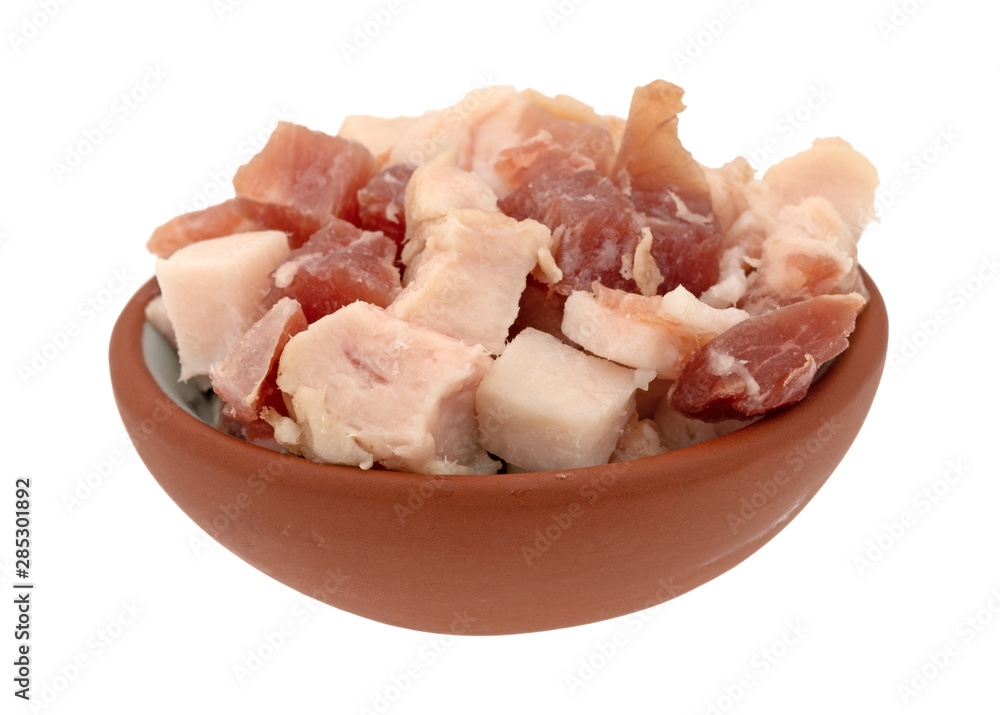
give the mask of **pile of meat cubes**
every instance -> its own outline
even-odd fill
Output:
[[[149,240],[161,293],[146,309],[150,322],[177,345],[183,380],[208,380],[223,404],[220,428],[255,443],[328,463],[436,474],[563,470],[655,455],[719,436],[805,396],[820,365],[844,350],[867,295],[858,267],[857,241],[873,216],[877,174],[871,163],[840,138],[825,139],[768,169],[759,179],[743,157],[718,168],[702,167],[680,143],[677,130],[683,91],[671,83],[657,81],[636,90],[626,119],[601,115],[575,99],[501,87],[478,89],[455,106],[413,117],[348,116],[336,137],[285,121],[234,178],[235,199],[175,218],[157,229]]]

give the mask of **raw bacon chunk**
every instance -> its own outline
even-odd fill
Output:
[[[607,118],[598,115],[590,106],[563,94],[552,98],[532,90],[517,92],[511,87],[491,86],[472,90],[457,104],[443,110],[432,110],[418,117],[401,117],[386,119],[358,115],[347,117],[340,129],[339,136],[357,140],[369,148],[383,167],[406,162],[420,164],[436,154],[441,144],[450,144],[456,148],[459,168],[477,172],[499,196],[506,195],[513,188],[493,168],[502,150],[521,145],[543,132],[556,144],[566,147],[592,159],[599,170],[608,173],[614,153],[614,141],[609,131]]]
[[[717,282],[701,294],[699,299],[709,305],[716,308],[723,308],[734,307],[742,301],[746,293],[749,280],[747,273],[750,268],[750,264],[744,248],[737,245],[724,250],[719,265],[719,278]]]
[[[749,282],[743,307],[753,315],[815,296],[857,288],[860,277],[856,272],[856,245],[847,226],[827,199],[812,197],[795,206],[786,207],[779,213],[777,225],[763,243],[760,261]]]
[[[632,370],[586,354],[560,342],[554,337],[529,328],[518,335],[488,370],[477,392],[476,407],[480,429],[480,443],[490,452],[523,469],[541,471],[589,466],[606,463],[614,450],[621,432],[634,408],[634,392],[648,385],[654,376],[652,371]]]
[[[555,288],[565,294],[575,290],[588,290],[594,280],[609,288],[641,293],[633,272],[636,250],[646,228],[652,233],[652,242],[649,253],[663,279],[656,290],[662,295],[681,285],[698,294],[716,282],[722,240],[715,219],[690,216],[695,223],[677,217],[677,203],[669,196],[635,192],[637,204],[594,167],[592,161],[567,149],[536,143],[505,155],[511,169],[530,162],[517,170],[521,181],[519,187],[500,202],[501,210],[516,218],[534,218],[548,226],[557,238],[553,253],[564,278]]]
[[[655,370],[659,378],[676,379],[685,363],[707,342],[748,317],[746,312],[732,308],[719,310],[702,303],[682,286],[663,296],[642,296],[606,288],[597,284],[592,292],[574,291],[566,301],[562,330],[567,337],[591,353],[630,367]]]
[[[457,154],[454,148],[445,148],[416,169],[407,185],[405,196],[405,210],[411,226],[443,217],[452,209],[477,209],[487,211],[497,211],[497,198],[492,189],[476,174],[462,169],[457,163]]]
[[[498,211],[496,196],[490,187],[476,174],[461,169],[457,164],[457,153],[454,147],[445,148],[415,170],[407,185],[405,201],[405,209],[408,222],[404,247],[401,253],[401,261],[408,266],[412,264],[423,249],[426,242],[427,232],[433,229],[434,222],[443,219],[452,209],[475,209],[494,212]],[[411,274],[409,270],[404,276],[404,284],[410,282]]]
[[[376,461],[390,469],[428,473],[495,473],[499,465],[477,444],[474,411],[475,390],[491,360],[482,347],[470,347],[457,340],[389,316],[381,309],[358,301],[320,320],[291,339],[282,351],[277,383],[290,402],[290,418],[283,418],[269,410],[264,415],[275,427],[275,438],[292,452],[321,461],[371,468]]]
[[[662,294],[670,292],[681,285],[696,295],[711,287],[718,279],[722,245],[722,237],[718,224],[714,220],[704,223],[691,223],[669,215],[646,213],[646,222],[653,237],[651,255],[664,279],[657,291]]]
[[[518,221],[495,211],[472,209],[453,209],[444,218],[431,224],[423,234],[424,247],[418,261],[410,264],[408,271],[412,278],[388,308],[388,314],[433,329],[471,345],[481,345],[496,356],[503,351],[509,328],[517,316],[519,299],[526,285],[526,278],[535,266],[541,252],[550,250],[551,234],[546,227],[533,220]]]
[[[743,189],[753,178],[755,172],[746,158],[740,156],[719,168],[702,168],[708,182],[713,214],[717,217],[723,235],[727,234],[737,218],[749,207]]]
[[[358,193],[361,228],[371,231],[380,231],[393,240],[398,246],[402,245],[406,230],[405,213],[405,205],[406,187],[417,165],[406,163],[389,167],[381,172],[365,185]]]
[[[177,250],[198,241],[258,230],[262,227],[238,212],[235,199],[230,199],[217,205],[179,215],[154,230],[146,245],[149,251],[161,258],[168,258]]]
[[[865,226],[874,218],[874,200],[879,177],[871,163],[841,138],[817,139],[811,148],[773,165],[760,180],[747,180],[738,160],[711,174],[713,198],[718,198],[728,219],[742,207],[742,212],[730,224],[724,239],[724,253],[719,281],[702,295],[702,299],[716,306],[739,305],[754,313],[826,292],[867,294],[857,265],[857,242]],[[716,185],[726,173],[733,180],[726,191]],[[756,269],[746,275],[746,266]]]
[[[797,402],[804,397],[820,364],[836,356],[848,346],[847,336],[853,331],[856,317],[866,302],[859,294],[819,296],[748,319],[720,335],[702,347],[687,363],[668,394],[669,405],[687,416],[710,422],[748,417]]]
[[[717,281],[722,247],[722,228],[713,213],[711,190],[703,169],[680,143],[677,129],[679,113],[685,108],[682,102],[683,90],[675,85],[659,80],[635,90],[621,144],[612,174],[644,217],[653,235],[652,255],[664,279],[659,292],[666,293],[681,285],[698,295]]]
[[[471,158],[477,126],[518,94],[512,87],[498,85],[478,88],[471,91],[455,105],[442,110],[430,110],[417,117],[380,118],[362,115],[347,116],[338,133],[341,137],[357,140],[366,146],[377,156],[383,167],[403,163],[421,164],[437,153],[439,144],[446,143],[455,146],[458,152],[460,166],[471,168]]]
[[[388,306],[401,290],[400,275],[394,264],[396,253],[396,244],[382,234],[364,231],[340,219],[332,219],[329,223],[311,237],[305,244],[291,252],[274,271],[272,287],[268,295],[268,304],[275,304],[283,297],[291,297],[300,303],[307,320],[312,323],[350,303],[360,300],[382,307]]]
[[[470,168],[485,179],[499,196],[505,196],[518,186],[519,176],[502,167],[510,160],[505,155],[507,151],[531,143],[536,137],[543,137],[547,144],[560,146],[591,160],[598,171],[607,176],[614,158],[614,145],[604,118],[597,115],[591,107],[564,95],[551,98],[531,90],[526,90],[512,99],[500,110],[485,120],[477,129]]]
[[[820,196],[830,201],[847,225],[856,242],[863,230],[875,218],[874,203],[879,180],[876,168],[846,141],[836,137],[815,140],[811,148],[784,160],[769,169],[764,175],[762,182],[780,205],[795,205],[805,198]]]
[[[608,178],[595,169],[591,160],[559,147],[550,147],[541,151],[525,171],[519,188],[500,202],[501,211],[517,219],[532,218],[548,226],[553,232],[555,244],[552,251],[564,279],[554,287],[567,296],[572,290],[589,290],[595,280],[605,286],[633,292],[638,290],[635,280],[622,276],[623,256],[633,257],[645,224],[635,211],[631,202]]]
[[[390,157],[394,144],[421,118],[413,116],[402,116],[391,118],[386,118],[363,115],[351,115],[346,118],[338,131],[337,135],[345,139],[355,141],[365,146],[374,156],[379,166],[384,167],[391,164]]]
[[[278,230],[240,234],[198,242],[181,249],[167,259],[159,259],[156,264],[156,274],[168,315],[176,336],[181,367],[180,380],[208,374],[211,366],[227,356],[245,332],[260,316],[262,303],[268,290],[270,274],[289,252],[287,236]]]
[[[245,333],[225,359],[211,367],[209,373],[214,391],[226,404],[224,413],[242,422],[253,422],[258,419],[263,397],[262,390],[285,345],[292,336],[306,329],[307,322],[300,305],[294,299],[282,298],[269,310]]]
[[[279,122],[263,149],[238,170],[233,179],[239,211],[262,226],[289,232],[292,249],[300,246],[333,216],[355,223],[359,220],[358,192],[377,174],[377,166],[371,154],[363,145],[288,122]]]
[[[634,92],[621,144],[612,173],[623,187],[630,187],[632,191],[660,194],[674,192],[690,212],[704,216],[712,215],[712,206],[708,182],[700,165],[682,145],[678,135],[678,115],[685,107],[682,101],[683,89],[664,80],[656,80]]]

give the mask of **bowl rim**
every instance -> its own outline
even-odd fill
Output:
[[[113,330],[109,348],[109,360],[116,400],[145,405],[147,415],[165,400],[174,408],[158,429],[165,438],[215,450],[217,459],[224,460],[231,454],[257,450],[262,463],[275,459],[282,466],[279,479],[310,489],[334,489],[340,493],[370,494],[375,480],[394,492],[403,491],[421,482],[442,480],[449,483],[449,488],[476,491],[531,490],[536,497],[550,495],[554,503],[563,503],[567,484],[612,474],[618,488],[628,487],[629,465],[641,464],[656,473],[665,484],[676,486],[714,476],[704,468],[713,453],[724,448],[726,453],[751,458],[758,449],[762,435],[783,430],[793,439],[798,424],[819,424],[827,415],[839,380],[881,379],[887,351],[888,321],[884,300],[867,272],[859,267],[870,296],[864,310],[860,313],[848,348],[831,362],[801,402],[777,410],[736,431],[699,444],[653,456],[616,463],[559,470],[492,475],[415,473],[322,463],[258,446],[226,433],[194,416],[160,388],[146,361],[142,342],[146,304],[160,293],[155,275],[139,288],[124,307]]]

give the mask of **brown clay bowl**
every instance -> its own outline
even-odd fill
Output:
[[[127,304],[115,326],[110,345],[110,367],[115,398],[124,423],[149,471],[181,509],[222,545],[259,570],[305,594],[343,610],[392,625],[439,633],[506,634],[561,628],[616,617],[650,607],[699,586],[740,563],[777,534],[818,491],[850,448],[870,408],[882,373],[887,347],[888,323],[883,298],[866,274],[872,295],[847,349],[819,379],[805,400],[724,437],[664,455],[620,464],[555,472],[489,476],[432,476],[324,465],[260,448],[218,431],[167,396],[151,372],[144,351],[144,305],[159,292],[155,279],[145,284]],[[150,354],[154,373],[164,370]]]

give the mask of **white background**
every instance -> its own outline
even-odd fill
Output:
[[[0,712],[29,711],[13,694],[13,482],[29,474],[33,485],[33,672],[36,709],[66,713],[275,712],[344,713],[385,710],[377,698],[388,694],[390,713],[625,712],[658,713],[883,713],[1000,712],[1000,544],[996,354],[1000,281],[987,262],[997,256],[999,5],[987,2],[797,2],[782,0],[647,3],[601,0],[545,4],[400,0],[399,11],[349,62],[343,48],[387,1],[346,3],[185,0],[174,2],[49,2],[6,0],[0,13],[0,283],[2,287],[4,496],[0,513]],[[680,134],[695,156],[708,165],[756,151],[764,166],[808,146],[815,136],[842,135],[872,159],[883,178],[882,222],[862,238],[861,260],[885,295],[891,320],[890,361],[870,416],[852,450],[812,503],[773,541],[729,574],[641,616],[526,636],[445,639],[375,623],[310,601],[249,567],[209,539],[164,495],[127,443],[111,395],[105,351],[115,316],[154,267],[143,246],[150,230],[205,194],[221,199],[228,175],[281,114],[332,134],[349,113],[393,115],[449,105],[485,81],[571,94],[607,113],[626,113],[632,89],[660,76],[687,89]],[[53,166],[106,119],[112,131],[68,174]],[[35,376],[23,370],[72,320],[81,328]],[[145,80],[150,88],[132,109],[118,101]],[[929,657],[952,643],[952,655],[938,673]],[[917,689],[912,670],[923,668],[932,675]],[[274,649],[267,643],[282,626],[289,635]],[[420,676],[409,684],[400,676],[415,664]],[[797,128],[782,118],[800,110]]]

